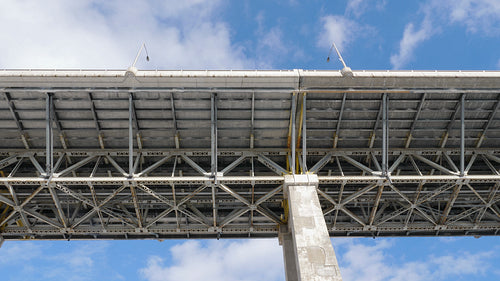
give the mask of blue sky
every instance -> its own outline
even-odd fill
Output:
[[[284,280],[283,264],[280,247],[276,239],[262,240],[189,240],[143,241],[26,241],[6,242],[0,250],[0,272],[3,280],[146,280],[150,281],[169,280]],[[498,280],[500,276],[498,265],[500,261],[500,245],[497,237],[483,237],[479,239],[471,237],[453,237],[449,238],[332,238],[344,280],[411,280]]]
[[[2,0],[0,15],[0,32],[5,37],[0,47],[0,68],[104,68],[123,69],[130,66],[141,43],[146,42],[152,61],[140,60],[137,66],[143,69],[330,69],[339,68],[340,62],[325,63],[332,40],[339,46],[351,69],[464,69],[495,70],[500,68],[500,52],[498,47],[500,30],[500,3],[494,0],[425,0],[421,1],[361,0],[328,1],[322,0],[299,1],[295,0],[243,0],[239,1],[219,0],[157,1],[107,0],[89,0],[67,1],[59,0],[33,1]]]
[[[435,0],[413,1],[380,0],[310,1],[288,0],[190,0],[182,1],[82,0],[76,1],[54,0],[1,0],[0,5],[0,33],[3,39],[0,45],[0,68],[62,68],[125,69],[130,66],[141,44],[146,43],[152,61],[139,60],[136,67],[143,69],[341,69],[341,64],[334,58],[327,64],[326,59],[331,43],[335,41],[351,69],[379,69],[500,70],[500,0]],[[5,280],[175,280],[199,280],[202,275],[207,280],[284,280],[281,252],[277,240],[172,241],[80,241],[42,242],[34,241],[6,242],[0,250],[0,276]],[[498,237],[466,238],[441,238],[333,239],[345,280],[415,280],[500,280],[500,241]]]

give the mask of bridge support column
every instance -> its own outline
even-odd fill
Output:
[[[284,191],[285,197],[288,201],[288,223],[280,228],[280,243],[283,247],[283,251],[285,263],[286,277],[287,281],[295,280],[300,281],[312,280],[317,281],[342,281],[339,268],[320,205],[318,195],[316,190],[318,186],[318,179],[316,175],[291,175],[285,177]]]

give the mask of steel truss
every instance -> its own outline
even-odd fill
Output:
[[[46,156],[43,151],[4,152],[0,166],[9,176],[0,179],[8,191],[0,195],[0,202],[10,207],[1,220],[3,236],[7,238],[33,237],[38,239],[83,238],[126,238],[215,237],[267,237],[276,235],[277,227],[284,220],[282,185],[288,151],[267,151],[249,150],[237,152],[218,151],[218,162],[222,168],[215,178],[211,172],[210,151],[138,151],[133,154],[134,164],[144,161],[131,177],[124,168],[130,156],[126,153],[109,150],[81,151],[55,151],[56,163],[52,177],[42,177],[45,171],[38,162]],[[407,149],[391,152],[388,156],[391,163],[385,177],[379,164],[382,159],[381,150],[367,149],[363,151],[341,150],[309,150],[307,156],[310,171],[319,174],[320,186],[318,190],[331,235],[381,236],[392,235],[496,235],[499,230],[500,151],[477,149],[467,151],[465,175],[461,176],[456,163],[460,156],[459,151]],[[72,164],[67,161],[70,156]]]
[[[9,136],[16,135],[19,145],[0,145],[0,182],[5,188],[0,190],[0,239],[137,239],[255,237],[277,237],[279,225],[286,223],[287,205],[283,198],[284,175],[313,173],[318,175],[320,203],[331,236],[397,236],[498,235],[500,230],[500,171],[499,120],[495,118],[500,104],[499,90],[407,89],[372,89],[304,88],[198,89],[117,89],[112,87],[100,89],[58,88],[50,90],[38,86],[29,89],[3,88],[4,102],[0,108],[2,130]],[[89,119],[77,120],[70,115],[80,110]],[[167,139],[158,132],[168,132],[168,145],[157,145],[157,141]],[[86,143],[95,136],[97,146]],[[430,125],[419,126],[419,121]]]

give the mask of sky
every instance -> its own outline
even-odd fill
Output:
[[[125,69],[131,66],[142,43],[146,43],[148,54],[151,59],[148,63],[143,52],[135,67],[142,69],[339,69],[343,67],[333,53],[330,62],[326,61],[332,41],[338,46],[348,66],[355,70],[369,69],[458,70],[500,70],[500,0],[431,0],[415,1],[385,0],[304,1],[294,0],[165,0],[161,1],[103,0],[0,0],[0,69]],[[35,241],[5,242],[0,250],[0,275],[3,280],[260,280],[284,280],[282,253],[277,239],[267,240],[218,240],[116,241]],[[345,281],[354,280],[500,280],[500,237],[456,237],[452,238],[332,238]]]

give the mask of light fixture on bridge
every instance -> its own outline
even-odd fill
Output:
[[[345,77],[353,77],[353,72],[351,68],[347,66],[340,53],[334,42],[333,42],[331,47],[327,58],[327,62],[331,61],[330,60],[330,56],[333,49],[334,47],[339,59],[343,65],[344,66],[342,70],[341,69],[341,74]]]
[[[137,72],[138,71],[136,67],[135,66],[140,55],[143,49],[145,50],[146,54],[146,61],[148,61],[150,60],[147,49],[145,43],[143,43],[140,48],[138,52],[132,65],[127,70],[127,75],[135,75]]]

